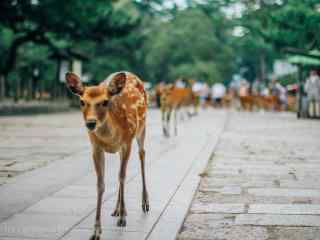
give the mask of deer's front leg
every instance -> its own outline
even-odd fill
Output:
[[[177,127],[177,109],[175,109],[174,112],[174,133],[176,137],[177,135],[177,130],[178,132]]]
[[[119,211],[120,205],[120,190],[119,188],[117,196],[117,200],[115,209],[111,215],[111,216],[115,217],[120,215],[120,209]]]
[[[95,169],[97,177],[97,201],[96,216],[94,229],[94,233],[90,240],[99,240],[102,232],[101,225],[101,208],[103,195],[105,188],[104,178],[105,172],[105,161],[104,152],[99,148],[95,148],[93,151],[93,157]]]
[[[118,198],[117,209],[119,217],[119,219],[117,223],[117,226],[122,227],[126,226],[126,216],[127,214],[125,204],[125,184],[127,167],[131,149],[131,144],[132,143],[128,144],[123,147],[122,148],[120,152],[120,157],[121,163],[120,161],[119,181],[119,189]]]
[[[166,118],[167,110],[164,108],[161,109],[162,121],[163,135],[166,136],[168,135],[166,123]]]

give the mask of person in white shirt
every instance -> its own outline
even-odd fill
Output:
[[[226,93],[226,87],[221,83],[215,83],[212,87],[212,96],[214,103],[215,106],[220,106],[218,107],[222,106],[222,100]]]
[[[185,88],[186,86],[184,79],[180,78],[176,80],[175,85],[177,88]]]
[[[320,117],[320,79],[316,71],[311,71],[309,76],[306,81],[305,86],[305,91],[307,95],[309,108],[308,107],[309,116],[314,117]]]

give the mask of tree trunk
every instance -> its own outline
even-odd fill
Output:
[[[0,97],[4,94],[5,97],[9,97],[10,93],[9,85],[7,79],[8,74],[14,69],[17,57],[19,47],[28,42],[33,41],[38,37],[43,35],[43,33],[38,30],[34,30],[29,32],[22,36],[20,36],[14,39],[11,44],[8,50],[8,54],[6,55],[6,59],[4,59],[4,65],[2,69],[0,69],[0,88],[1,86],[0,93]]]
[[[265,55],[262,51],[260,54],[260,77],[261,81],[265,81],[266,79],[266,68]]]
[[[28,78],[27,89],[27,99],[28,101],[32,100],[33,90],[33,86],[31,77],[29,80]]]
[[[14,99],[15,103],[16,102],[20,99],[22,94],[20,93],[22,92],[21,85],[21,80],[20,76],[17,76],[16,89]]]
[[[0,100],[3,100],[5,98],[6,94],[6,80],[4,75],[0,75]]]
[[[303,89],[303,82],[302,67],[300,64],[298,67],[298,94],[297,92],[298,99],[298,103],[297,116],[298,118],[302,117],[302,103],[303,91],[302,93]]]
[[[38,82],[37,78],[33,76],[32,81],[31,79],[32,84],[31,82],[32,91],[31,95],[33,100],[36,99],[38,90]]]

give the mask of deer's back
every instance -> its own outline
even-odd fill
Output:
[[[120,94],[114,97],[111,108],[111,114],[113,119],[118,125],[118,127],[125,131],[125,135],[128,135],[132,137],[138,133],[144,128],[146,116],[147,106],[147,96],[144,87],[143,83],[138,77],[131,73],[127,73],[127,80],[124,88]]]

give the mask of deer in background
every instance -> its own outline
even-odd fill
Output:
[[[96,216],[93,236],[89,239],[94,240],[99,240],[102,231],[101,224],[101,208],[103,196],[105,188],[104,178],[105,172],[105,159],[104,152],[111,153],[120,153],[119,188],[118,197],[115,209],[111,216],[118,216],[117,226],[122,227],[126,226],[125,188],[126,172],[131,150],[133,140],[136,139],[139,149],[139,156],[141,164],[142,180],[142,209],[145,213],[149,211],[149,204],[145,176],[145,154],[144,145],[146,129],[147,96],[142,82],[138,77],[131,73],[127,72],[118,72],[110,75],[105,81],[96,86],[85,87],[78,76],[73,73],[66,73],[66,82],[69,89],[80,98],[81,109],[87,129],[92,148],[92,153],[97,179],[97,203]]]
[[[177,136],[177,111],[183,107],[187,107],[193,105],[196,110],[197,105],[196,100],[196,96],[193,92],[191,88],[179,88],[171,84],[169,84],[163,88],[161,95],[161,108],[163,132],[164,136],[169,137],[170,135],[170,126],[171,114],[174,113],[174,132]],[[193,115],[189,112],[186,114],[190,117]]]

